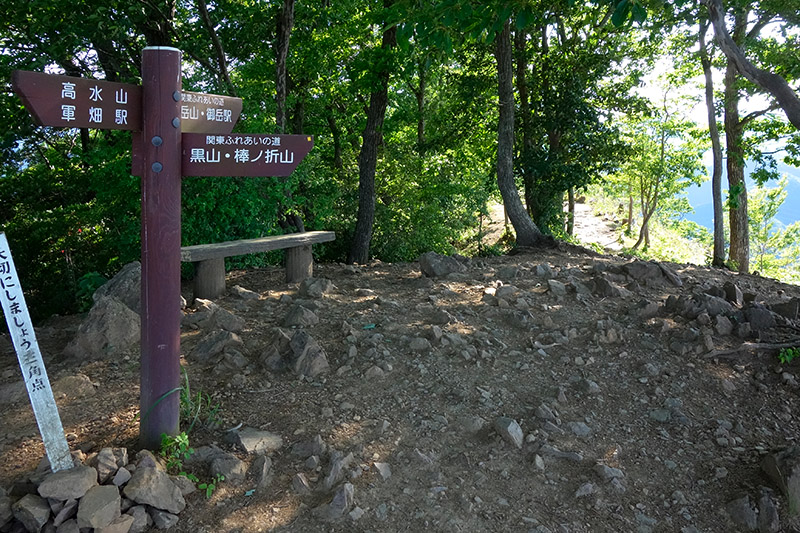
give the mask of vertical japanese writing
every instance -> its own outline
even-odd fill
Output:
[[[27,308],[5,234],[0,231],[0,302],[18,359],[22,374],[50,463],[54,471],[71,468],[72,464],[68,445],[64,436],[64,432],[35,335],[34,329]]]

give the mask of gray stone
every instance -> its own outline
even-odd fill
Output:
[[[519,292],[519,289],[513,285],[504,285],[497,288],[495,292],[495,297],[499,299],[510,300],[514,300]]]
[[[128,469],[123,467],[118,469],[117,473],[113,476],[112,482],[115,486],[120,487],[129,481],[132,475]]]
[[[594,470],[603,480],[608,481],[619,478],[623,478],[624,474],[622,470],[602,464],[595,464]]]
[[[602,298],[609,298],[626,297],[632,294],[628,290],[615,284],[603,276],[597,276],[592,280],[593,286],[593,294],[594,294]]]
[[[154,456],[149,450],[144,449],[137,452],[136,468],[156,468],[163,471],[164,470],[164,466],[161,461]]]
[[[290,346],[291,353],[289,357],[289,363],[296,375],[312,378],[328,371],[330,367],[328,361],[326,353],[318,343],[306,331],[300,330],[295,332],[291,339]]]
[[[333,291],[334,286],[331,280],[323,278],[307,278],[300,283],[299,290],[300,296],[305,297],[318,299]]]
[[[260,295],[257,293],[248,289],[242,287],[238,285],[234,285],[230,290],[230,293],[237,296],[242,299],[247,300],[256,300],[260,299]]]
[[[559,281],[552,279],[547,280],[549,290],[553,295],[558,296],[565,296],[567,293],[567,288],[565,284]]]
[[[509,266],[502,266],[497,270],[497,274],[498,278],[505,280],[509,280],[517,278],[520,274],[519,268],[515,266],[511,265]]]
[[[298,473],[293,476],[292,481],[292,488],[296,494],[303,496],[306,495],[311,494],[312,488],[307,477],[304,473]]]
[[[216,362],[217,356],[223,353],[226,347],[240,348],[243,344],[241,338],[235,333],[223,330],[218,330],[210,333],[203,337],[194,348],[191,353],[190,357],[195,360],[203,364]]]
[[[788,301],[773,303],[768,306],[773,312],[781,316],[790,320],[796,320],[800,314],[800,298],[795,297]]]
[[[548,264],[540,264],[535,267],[535,273],[537,277],[551,278],[555,276],[555,275],[551,268]]]
[[[327,450],[327,446],[321,436],[322,435],[316,435],[312,440],[307,442],[297,443],[292,446],[292,454],[304,459],[313,456],[321,456],[325,454]]]
[[[296,327],[296,328],[312,326],[319,323],[319,318],[314,312],[301,305],[295,305],[290,310],[283,322],[284,327]]]
[[[502,438],[520,450],[522,447],[524,437],[522,429],[516,420],[506,417],[500,417],[495,420],[494,427],[495,429]]]
[[[148,510],[154,525],[157,529],[168,529],[176,525],[180,518],[175,514],[163,511],[155,508],[152,508]]]
[[[561,459],[563,459],[575,462],[580,462],[583,460],[583,456],[577,452],[565,452],[558,449],[548,444],[543,444],[539,449],[538,453],[544,456],[549,456]]]
[[[134,518],[130,528],[129,533],[143,533],[152,523],[152,519],[148,513],[146,507],[143,505],[138,505],[130,508],[126,513]]]
[[[239,430],[229,432],[225,440],[240,447],[248,454],[265,454],[272,453],[280,449],[283,445],[283,440],[281,436],[271,432],[248,427],[245,427]],[[220,450],[220,453],[225,453]]]
[[[757,332],[772,328],[776,326],[776,321],[771,311],[761,306],[754,304],[753,306],[744,310],[744,314],[747,321],[750,323],[751,331]]]
[[[71,499],[78,499],[83,497],[89,489],[98,484],[97,471],[93,468],[89,466],[80,466],[73,468],[53,473],[47,475],[39,486],[37,492],[44,498],[50,498],[65,501]]]
[[[77,523],[77,519],[69,519],[64,522],[56,527],[56,533],[80,533],[80,529]]]
[[[75,499],[70,499],[65,502],[63,507],[58,511],[53,520],[53,524],[57,527],[66,521],[72,518],[77,514],[78,506],[79,502]]]
[[[441,255],[431,251],[421,255],[419,259],[420,267],[423,274],[427,277],[444,277],[450,274],[465,272],[467,269],[466,265],[454,258]]]
[[[52,390],[55,398],[66,397],[72,399],[79,399],[93,396],[97,393],[95,387],[89,377],[83,374],[77,374],[72,376],[65,376],[59,379],[52,384]]]
[[[140,467],[135,470],[131,479],[123,490],[124,495],[137,503],[149,505],[156,508],[175,513],[181,512],[185,507],[185,501],[178,487],[174,484],[166,473],[155,468],[144,468]]]
[[[345,483],[337,489],[332,500],[329,504],[324,504],[314,509],[314,514],[320,518],[326,520],[335,520],[343,517],[348,513],[353,504],[354,498],[354,486],[349,483]]]
[[[409,349],[414,352],[425,352],[430,350],[431,346],[430,342],[426,339],[422,337],[414,337],[409,343]]]
[[[372,465],[384,481],[388,480],[391,477],[392,473],[389,463],[380,462],[376,462]]]
[[[741,307],[743,303],[743,294],[740,288],[732,282],[728,281],[724,285],[722,289],[725,299],[732,304],[738,307]]]
[[[185,475],[176,475],[174,476],[170,476],[170,479],[173,483],[179,490],[182,496],[186,496],[195,492],[197,488],[194,482]]]
[[[64,350],[64,355],[81,360],[105,358],[118,355],[136,346],[140,339],[140,316],[121,301],[112,297],[100,299],[95,303],[86,318],[79,327],[75,337]]]
[[[385,371],[377,365],[374,365],[367,369],[367,370],[364,374],[364,378],[369,381],[384,379],[385,375]]]
[[[236,333],[240,332],[245,326],[245,320],[231,312],[219,306],[217,306],[212,318],[215,329],[216,328]]]
[[[582,392],[591,395],[600,394],[601,390],[598,384],[593,381],[588,379],[584,379],[579,382],[579,386]]]
[[[330,464],[328,472],[323,482],[324,490],[329,491],[340,481],[344,478],[344,474],[347,468],[349,468],[354,460],[354,457],[352,453],[345,455],[337,450],[335,450],[331,453]]]
[[[578,498],[588,496],[594,493],[596,490],[594,486],[590,481],[581,485],[577,490],[574,497]]]
[[[100,484],[105,484],[116,472],[118,468],[116,458],[111,448],[107,447],[102,449],[90,462],[90,466],[93,466],[97,471],[98,480]]]
[[[13,518],[13,515],[11,500],[7,495],[4,489],[0,486],[0,528]]]
[[[718,315],[714,320],[714,331],[719,335],[730,335],[733,331],[733,325],[731,321],[726,317],[722,315]]]
[[[772,491],[762,487],[760,497],[758,503],[758,529],[759,533],[777,533],[781,530],[779,514],[773,499]]]
[[[111,297],[119,300],[134,312],[140,315],[141,287],[141,264],[137,261],[125,265],[113,278],[98,288],[93,295],[93,300],[95,304],[101,300]]]
[[[672,417],[672,412],[668,409],[657,409],[650,411],[649,416],[654,421],[661,423],[666,423],[670,421]]]
[[[135,517],[125,514],[118,517],[107,526],[95,529],[94,533],[129,533]]]
[[[583,422],[569,422],[567,425],[571,432],[578,437],[582,438],[586,438],[591,436],[592,432],[591,428]]]
[[[254,460],[250,468],[254,478],[257,489],[263,489],[267,487],[271,484],[273,479],[272,460],[268,457],[264,455],[261,455]]]
[[[90,489],[80,501],[77,516],[78,526],[82,528],[87,527],[96,528],[102,528],[107,526],[120,516],[120,494],[118,488],[113,486],[97,486]]]
[[[535,415],[539,418],[545,420],[556,421],[557,419],[556,415],[555,415],[550,407],[545,404],[542,404],[535,409]]]
[[[247,464],[234,455],[227,452],[217,456],[210,462],[210,473],[213,477],[220,476],[226,481],[235,485],[241,483],[245,479],[247,471]]]
[[[783,494],[787,497],[789,514],[794,517],[800,513],[800,446],[791,446],[766,455],[761,462],[761,468],[779,488]]]
[[[755,531],[758,527],[758,512],[751,499],[748,495],[746,495],[730,502],[726,505],[726,510],[735,524],[747,531]]]
[[[649,517],[638,511],[634,513],[637,524],[637,533],[651,533],[653,529],[657,524],[657,520],[653,518]]]
[[[44,498],[33,494],[27,494],[18,501],[12,505],[12,509],[14,517],[25,526],[28,532],[36,532],[40,531],[49,518],[51,511],[50,506]]]

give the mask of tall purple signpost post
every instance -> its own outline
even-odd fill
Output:
[[[160,434],[175,435],[179,428],[179,394],[175,393],[180,383],[180,318],[181,172],[181,51],[167,47],[146,47],[142,56],[142,211],[141,215],[142,267],[140,395],[140,441],[145,448],[154,449],[160,445]]]
[[[180,314],[181,176],[288,176],[313,146],[313,137],[296,135],[271,136],[230,134],[242,108],[241,98],[181,91],[181,51],[168,47],[146,47],[142,56],[142,86],[89,79],[22,71],[13,71],[11,83],[38,125],[59,127],[132,130],[132,174],[142,177],[142,233],[141,361],[140,382],[140,443],[151,450],[160,447],[161,434],[176,435],[179,429],[180,339]]]

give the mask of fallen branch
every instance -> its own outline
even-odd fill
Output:
[[[791,348],[800,346],[800,337],[792,341],[780,343],[769,343],[747,342],[735,348],[727,350],[715,350],[705,355],[704,358],[709,359],[736,356],[746,352],[757,351],[778,350],[784,348]]]

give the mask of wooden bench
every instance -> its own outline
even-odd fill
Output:
[[[181,262],[193,262],[195,266],[194,289],[194,297],[208,299],[216,298],[225,292],[225,270],[224,259],[228,257],[266,251],[286,249],[286,279],[289,283],[301,281],[313,275],[313,259],[311,245],[335,240],[335,233],[331,231],[312,231],[307,232],[217,243],[181,247]]]

